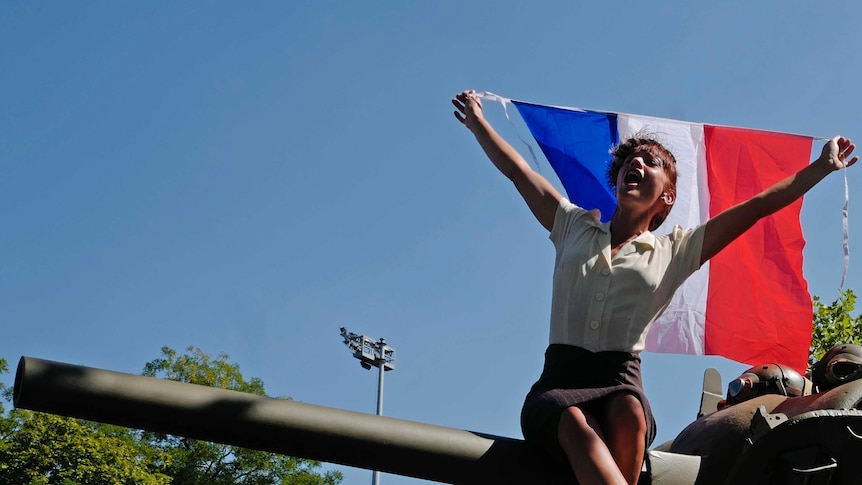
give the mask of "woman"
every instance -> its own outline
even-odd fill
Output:
[[[760,219],[792,203],[831,172],[854,164],[859,157],[846,160],[855,148],[849,139],[834,137],[824,146],[821,156],[810,165],[750,199],[725,210],[697,228],[684,231],[677,226],[669,235],[657,236],[651,234],[667,216],[676,199],[676,162],[672,154],[653,137],[639,135],[622,143],[615,151],[608,177],[619,202],[610,222],[601,224],[596,211],[588,211],[570,203],[497,134],[483,117],[481,104],[472,89],[454,96],[455,117],[471,131],[491,161],[515,186],[536,218],[549,231],[556,250],[551,316],[551,333],[543,373],[528,395],[521,414],[525,440],[571,466],[580,484],[637,484],[646,450],[655,436],[655,425],[641,384],[639,355],[649,326],[661,315],[678,286],[703,264]]]

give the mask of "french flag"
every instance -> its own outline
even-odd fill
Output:
[[[652,134],[676,156],[678,172],[677,199],[669,216],[656,233],[665,235],[676,225],[693,229],[726,208],[751,197],[809,164],[814,137],[680,121],[635,115],[545,106],[511,100],[561,181],[570,201],[586,209],[600,209],[603,221],[610,220],[617,202],[607,180],[611,148],[639,131]],[[812,302],[803,273],[803,238],[800,221],[801,199],[761,221],[708,262],[679,289],[663,316],[650,328],[646,350],[655,352],[718,355],[746,364],[780,363],[805,372],[812,330]]]

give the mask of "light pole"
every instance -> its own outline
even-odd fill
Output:
[[[372,366],[378,368],[377,415],[382,416],[384,371],[394,370],[395,350],[387,345],[385,339],[381,338],[376,342],[369,337],[349,332],[342,326],[340,332],[344,343],[352,352],[354,357],[360,360],[360,364],[365,370],[370,370]],[[372,485],[379,485],[379,471],[373,471]]]

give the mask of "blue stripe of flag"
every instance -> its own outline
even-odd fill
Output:
[[[610,150],[619,143],[616,113],[582,112],[532,104],[519,101],[512,101],[559,178],[570,201],[585,209],[597,208],[601,211],[602,221],[610,220],[616,206],[616,198],[607,181],[607,173],[611,159]]]

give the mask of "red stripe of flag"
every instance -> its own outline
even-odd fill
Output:
[[[806,368],[812,328],[812,303],[803,274],[802,250],[805,244],[800,223],[801,200],[762,220],[713,258],[710,263],[704,343],[706,354],[721,355],[740,362],[752,364],[778,363],[788,365],[803,373]],[[754,195],[806,166],[811,156],[812,138],[788,134],[704,125],[711,216]]]

